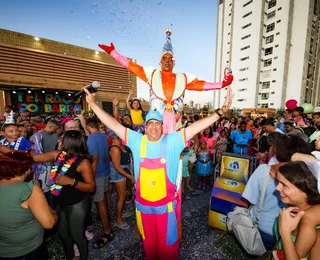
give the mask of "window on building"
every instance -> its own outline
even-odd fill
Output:
[[[276,81],[277,80],[272,80],[272,83],[275,83]]]
[[[281,21],[281,19],[277,20],[277,23],[280,23]]]
[[[263,100],[267,100],[269,97],[269,93],[268,92],[266,93],[262,93],[261,96],[262,101]]]
[[[245,68],[242,68],[238,71],[245,71],[249,69],[248,67],[243,67]]]
[[[271,18],[275,17],[276,11],[275,10],[267,14],[267,19],[271,19]]]
[[[265,56],[270,55],[273,53],[273,47],[268,47],[270,48],[266,48],[265,51]]]
[[[275,56],[274,58],[275,60],[278,59],[278,56]]]
[[[231,42],[226,43],[229,45],[230,43]]]
[[[271,92],[271,94],[275,94],[275,92]]]
[[[230,32],[228,32],[228,35],[230,35]]]
[[[243,3],[243,7],[245,7],[252,3],[254,1],[252,0],[249,1],[244,4]]]
[[[279,47],[279,44],[277,44],[276,46],[275,44],[275,48]]]
[[[229,13],[229,16],[231,16],[231,13]]]
[[[276,6],[277,1],[275,0],[270,0],[268,3],[268,9],[272,8],[272,7]]]
[[[229,51],[226,53],[229,54],[231,52]]]
[[[228,23],[228,26],[232,25],[230,24],[232,23]]]
[[[269,89],[270,85],[270,81],[265,81],[267,82],[263,82],[262,85],[262,89]]]
[[[280,7],[279,6],[278,11],[282,10],[282,7]]]
[[[266,44],[271,43],[274,41],[274,35],[269,35],[271,36],[266,37]]]
[[[265,60],[264,61],[264,67],[268,67],[272,65],[272,58]]]
[[[247,91],[247,88],[242,88],[244,89],[238,89],[239,92]]]
[[[246,39],[252,36],[250,35],[252,34],[249,34],[244,36],[240,39],[242,40]]]
[[[247,100],[245,99],[239,99],[236,101],[241,102],[243,102]]]
[[[261,108],[268,108],[268,103],[262,103],[261,106]]]
[[[252,14],[252,12],[253,11],[249,12],[241,17],[245,18]]]
[[[273,71],[277,71],[277,68],[274,68]]]
[[[232,6],[232,3],[230,3],[229,6]]]
[[[274,30],[275,28],[275,23],[272,23],[268,25],[267,26],[266,32],[270,32]]]
[[[247,56],[245,57],[240,59],[240,61],[243,61],[249,59],[249,56]]]
[[[241,28],[244,29],[250,27],[252,24],[253,23],[249,23],[245,25]]]
[[[247,78],[243,78],[239,79],[239,82],[247,81],[249,79]]]
[[[241,48],[240,50],[242,51],[250,48],[250,45],[248,45],[246,46]]]
[[[277,32],[276,35],[280,35],[280,32]]]
[[[262,77],[263,79],[268,78],[272,77],[271,76],[271,69],[267,70],[266,70],[262,72]]]

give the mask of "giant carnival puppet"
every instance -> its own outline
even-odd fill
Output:
[[[173,68],[175,64],[173,49],[170,36],[171,36],[171,31],[169,28],[166,32],[166,40],[163,47],[163,51],[160,58],[160,62],[161,70],[150,67],[143,67],[128,59],[117,52],[112,42],[110,46],[99,44],[99,47],[111,55],[118,63],[145,82],[150,85],[150,111],[157,110],[162,114],[164,123],[163,128],[164,134],[176,131],[182,129],[181,118],[183,111],[183,101],[186,90],[197,91],[202,91],[219,90],[231,84],[233,80],[233,76],[228,68],[224,70],[224,79],[222,82],[212,83],[200,80],[195,76],[189,73],[174,73]]]
[[[182,129],[181,118],[183,111],[183,101],[186,90],[202,91],[219,90],[231,84],[233,79],[230,69],[225,69],[224,74],[224,81],[217,83],[212,83],[201,80],[189,73],[174,73],[173,68],[175,64],[174,55],[170,36],[172,32],[168,29],[166,32],[166,39],[160,59],[161,70],[150,67],[143,67],[128,59],[117,52],[113,44],[109,46],[101,44],[98,46],[108,53],[122,66],[134,74],[145,82],[149,84],[150,88],[150,111],[159,111],[162,116],[163,128],[163,133],[167,134]],[[182,171],[180,166],[177,175],[176,183],[169,183],[163,186],[161,192],[166,194],[170,193],[169,187],[174,186],[175,190],[177,206],[176,209],[176,217],[175,221],[178,226],[178,231],[179,241],[181,241],[181,187]],[[140,187],[151,185],[147,183],[140,183],[139,170],[136,177],[137,183],[136,198],[136,202],[148,207],[149,204],[144,202],[148,199],[140,200],[141,196]],[[160,241],[144,241],[147,239],[140,233],[145,245],[151,245]],[[137,213],[137,226],[145,228],[143,222]],[[150,193],[149,196],[151,202],[154,195]],[[170,224],[169,226],[174,230],[174,224]],[[157,245],[164,250],[165,246]],[[171,231],[167,233],[170,238]],[[154,212],[152,215],[156,216]]]

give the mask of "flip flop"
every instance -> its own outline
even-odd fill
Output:
[[[130,227],[130,225],[129,225],[125,222],[122,224],[115,223],[114,226],[119,228],[123,230],[128,230]]]
[[[100,238],[93,243],[92,246],[95,249],[99,249],[103,247],[108,244],[108,243],[114,239],[115,235],[113,231],[111,231],[110,234],[105,234]]]

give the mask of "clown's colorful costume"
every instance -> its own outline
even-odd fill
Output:
[[[163,115],[164,123],[164,134],[169,133],[181,129],[182,126],[181,121],[181,116],[183,112],[183,102],[185,90],[203,91],[218,90],[231,84],[233,79],[232,75],[226,68],[225,73],[225,77],[223,82],[215,83],[210,83],[199,79],[194,75],[187,73],[173,73],[171,69],[170,71],[159,70],[152,67],[144,67],[137,64],[118,53],[114,48],[112,43],[110,47],[108,46],[99,44],[99,46],[111,55],[118,63],[144,81],[150,85],[150,111],[155,110],[159,111]],[[172,31],[168,30],[166,32],[167,35],[165,44],[164,44],[162,56],[167,53],[171,54],[173,57],[173,50],[170,36]]]
[[[136,184],[136,215],[138,231],[142,239],[145,253],[148,260],[161,259],[178,259],[179,234],[180,232],[178,222],[180,218],[179,201],[178,191],[176,183],[179,178],[178,174],[180,165],[179,161],[180,155],[185,147],[185,134],[184,130],[166,135],[162,135],[159,141],[149,141],[146,135],[134,131],[127,128],[125,142],[132,152],[134,161],[134,168]]]

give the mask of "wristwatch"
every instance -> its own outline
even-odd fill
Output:
[[[219,117],[222,117],[224,115],[219,112],[219,110],[221,109],[216,109],[215,112]]]

